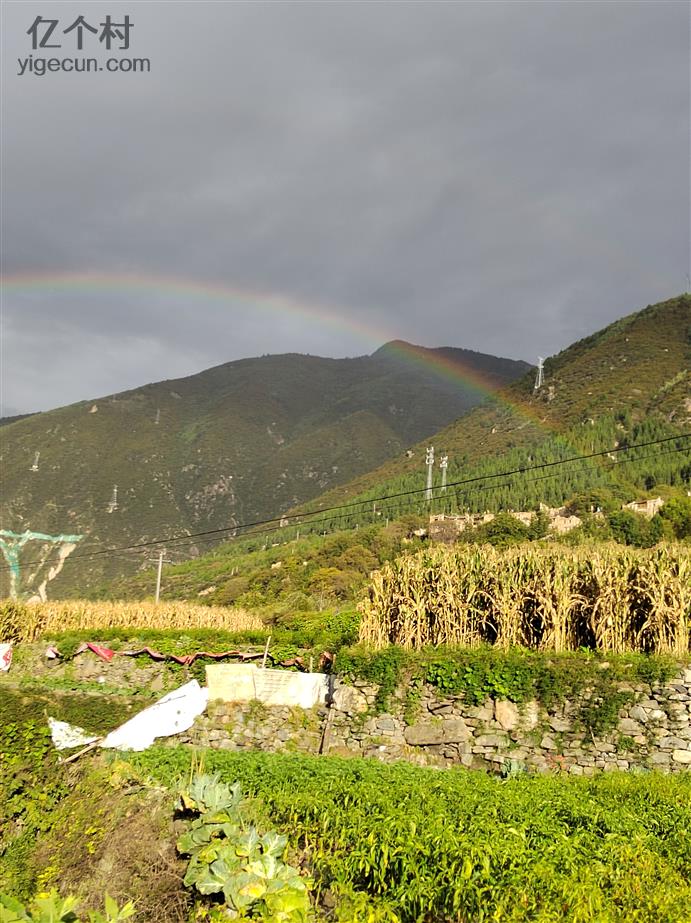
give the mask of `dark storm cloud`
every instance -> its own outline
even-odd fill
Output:
[[[199,283],[272,293],[341,310],[344,328],[197,295],[144,290],[77,292],[6,288],[3,299],[3,401],[22,410],[41,408],[194,371],[238,356],[290,350],[340,355],[372,351],[379,337],[396,336],[431,345],[450,344],[528,359],[549,354],[627,312],[683,289],[689,260],[689,9],[686,3],[535,4],[233,3],[3,4],[3,257],[5,273],[92,272],[180,277]],[[32,54],[26,30],[38,13],[68,25],[82,12],[90,23],[129,13],[134,23],[128,55],[151,58],[151,74],[17,75],[17,58]]]

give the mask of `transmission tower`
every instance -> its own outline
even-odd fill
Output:
[[[36,451],[33,464],[30,469],[30,470],[35,472],[39,470],[40,451]]]
[[[542,357],[538,357],[538,361],[537,374],[536,381],[534,386],[534,390],[537,391],[540,389],[544,382],[544,360]]]
[[[427,476],[425,496],[425,500],[431,500],[432,498],[433,475],[434,457],[434,447],[432,446],[427,448],[425,461],[427,468]]]
[[[441,476],[441,492],[445,494],[447,487],[447,475],[448,459],[448,455],[443,455],[440,462]]]
[[[108,505],[107,510],[108,514],[117,511],[118,507],[117,498],[117,485],[114,485],[113,490],[112,497]]]

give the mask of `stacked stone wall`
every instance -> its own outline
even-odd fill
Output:
[[[548,711],[534,700],[519,706],[510,701],[488,699],[480,705],[470,706],[460,697],[440,697],[432,687],[423,687],[412,715],[404,688],[391,698],[388,711],[376,713],[377,687],[364,683],[346,684],[337,680],[332,706],[310,710],[237,703],[213,702],[189,733],[170,742],[230,750],[247,749],[372,757],[385,761],[405,760],[438,767],[456,765],[502,773],[564,771],[576,775],[592,775],[600,771],[653,769],[672,772],[691,770],[691,669],[685,668],[666,685],[620,684],[617,690],[629,693],[631,701],[621,709],[613,726],[597,735],[581,726],[578,703],[566,701]]]

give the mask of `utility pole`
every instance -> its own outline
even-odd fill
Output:
[[[434,447],[432,446],[427,448],[426,453],[425,463],[427,467],[427,478],[425,496],[425,500],[432,500],[433,473],[434,459]]]
[[[157,575],[155,597],[155,603],[158,604],[160,600],[161,579],[162,575],[162,570],[164,554],[163,549],[159,553]]]
[[[544,376],[543,372],[544,368],[544,360],[542,357],[538,357],[538,364],[536,381],[534,386],[534,390],[537,391],[540,389],[544,382]]]
[[[170,560],[164,558],[165,551],[160,549],[159,554],[157,568],[157,573],[155,597],[155,603],[158,604],[160,600],[160,596],[162,576],[162,568],[164,563],[174,563]]]
[[[447,487],[447,475],[448,459],[448,455],[443,455],[440,462],[440,468],[442,473],[441,488],[441,493],[446,493]]]

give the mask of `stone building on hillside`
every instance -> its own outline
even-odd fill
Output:
[[[429,535],[430,540],[450,543],[456,540],[460,534],[469,529],[473,529],[495,519],[495,514],[490,512],[476,514],[434,514],[430,516]],[[541,503],[540,509],[546,513],[549,520],[549,530],[559,534],[567,533],[581,524],[582,520],[576,516],[569,515],[564,507],[556,508],[551,508]],[[535,518],[535,511],[509,511],[510,514],[524,525],[530,526]]]
[[[645,516],[650,519],[659,511],[664,504],[664,500],[659,497],[652,499],[633,501],[623,505],[622,509],[627,509]]]
[[[449,543],[454,542],[461,533],[492,521],[496,514],[489,512],[484,513],[448,514],[443,513],[430,515],[428,535],[431,540]],[[540,503],[540,510],[547,514],[549,522],[549,531],[558,534],[565,534],[582,524],[582,520],[577,516],[569,514],[565,507],[552,508]],[[651,519],[664,504],[664,500],[658,497],[654,499],[637,500],[623,505],[623,509],[630,510]],[[530,526],[536,515],[535,511],[509,511],[509,514],[526,526]],[[603,514],[599,510],[594,512],[595,516],[602,518]]]

